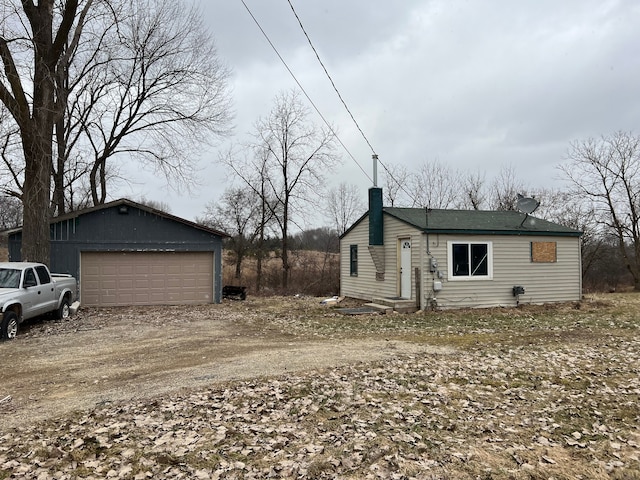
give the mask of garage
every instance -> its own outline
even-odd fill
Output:
[[[51,236],[51,257],[50,268],[53,272],[72,274],[79,282],[78,290],[81,303],[88,306],[168,305],[220,303],[222,298],[222,242],[228,235],[223,232],[126,199],[120,200],[69,213],[52,219],[50,226]],[[12,261],[19,261],[21,252],[21,229],[10,231],[8,239],[9,256]]]
[[[212,252],[81,252],[80,279],[82,304],[89,306],[109,306],[179,304],[194,304],[211,303],[213,295],[213,269],[214,261]]]

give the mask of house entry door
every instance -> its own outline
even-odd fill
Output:
[[[400,239],[400,296],[407,299],[411,299],[411,239],[408,238],[404,239]]]

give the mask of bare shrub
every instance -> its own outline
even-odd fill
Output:
[[[273,252],[267,257],[263,259],[263,287],[259,293],[264,295],[285,294],[300,294],[317,296],[333,295],[339,293],[339,277],[340,273],[339,260],[339,254],[313,251],[296,250],[291,253],[290,263],[291,263],[289,288],[285,290],[281,287],[282,269],[281,259]],[[236,275],[235,253],[225,250],[223,257],[223,284],[228,285],[242,285],[248,287],[250,294],[256,294],[257,290],[256,259],[252,257],[243,262],[239,278]]]

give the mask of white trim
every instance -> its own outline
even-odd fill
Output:
[[[493,280],[493,241],[473,241],[467,240],[461,241],[451,240],[447,242],[447,259],[448,281],[482,281]],[[475,244],[480,244],[487,245],[488,267],[488,275],[462,276],[453,276],[453,257],[452,246],[455,244],[464,244],[468,245]]]

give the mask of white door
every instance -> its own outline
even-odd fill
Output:
[[[400,239],[401,252],[400,259],[401,263],[400,272],[400,296],[407,299],[411,298],[411,239]]]

